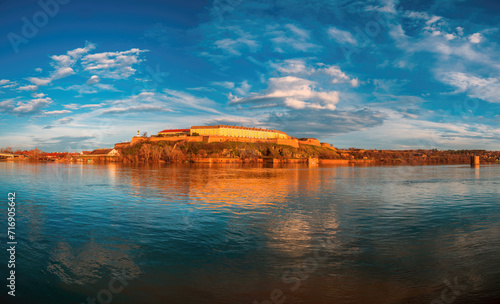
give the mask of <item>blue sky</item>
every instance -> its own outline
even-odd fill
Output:
[[[500,150],[500,3],[493,1],[408,1],[386,0],[360,1],[256,1],[234,0],[197,1],[79,1],[57,0],[24,1],[0,1],[0,147],[37,148],[47,151],[82,150],[113,146],[117,142],[129,140],[138,130],[154,134],[166,128],[184,128],[192,125],[227,124],[279,129],[297,137],[316,137],[335,146],[386,149],[424,148],[453,149],[475,148]]]

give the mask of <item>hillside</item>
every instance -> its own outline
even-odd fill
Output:
[[[297,148],[285,145],[280,145],[272,143],[219,142],[210,143],[196,142],[189,142],[181,141],[177,142],[167,141],[144,141],[131,146],[119,149],[123,162],[156,162],[162,160],[168,162],[180,162],[196,158],[237,158],[248,161],[266,158],[287,159],[304,159],[309,158],[332,159],[338,159],[341,157],[333,149],[309,145],[301,145]]]

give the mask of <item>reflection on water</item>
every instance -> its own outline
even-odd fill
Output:
[[[444,302],[441,295],[455,296],[452,303],[482,303],[500,298],[500,228],[499,183],[500,167],[436,166],[414,167],[317,167],[291,166],[270,168],[262,166],[201,164],[143,165],[36,164],[5,162],[0,164],[1,196],[15,190],[18,198],[18,298],[23,303],[79,303],[107,288],[110,280],[123,274],[130,281],[123,290],[113,295],[113,303],[255,303],[273,299],[272,292],[279,290],[282,303],[417,303]],[[445,289],[456,280],[463,289],[457,294]]]

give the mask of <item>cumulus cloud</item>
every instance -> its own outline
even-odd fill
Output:
[[[11,81],[7,79],[1,79],[0,82],[0,87],[3,88],[12,88],[16,86],[18,84],[15,82]]]
[[[26,86],[21,86],[17,88],[17,90],[22,91],[36,91],[38,88],[38,86],[34,85],[24,85]]]
[[[86,84],[89,85],[95,84],[99,82],[100,82],[100,78],[96,75],[92,75],[87,81]]]
[[[482,35],[480,34],[482,33],[475,33],[471,35],[468,38],[471,43],[476,44],[480,43],[483,39]]]
[[[75,71],[70,67],[62,67],[58,69],[52,74],[52,80],[68,77],[69,76],[75,74]]]
[[[342,71],[340,67],[335,65],[326,65],[322,63],[317,63],[316,66],[310,66],[302,59],[289,59],[287,60],[271,62],[270,66],[279,72],[284,75],[288,74],[289,75],[299,76],[304,78],[306,77],[323,78],[329,82],[335,84],[350,83],[352,87],[356,87],[360,84],[357,78],[352,78]]]
[[[46,94],[42,93],[33,93],[30,95],[34,98],[40,98],[46,96]]]
[[[110,52],[96,53],[87,55],[82,58],[82,65],[84,69],[98,75],[103,78],[120,79],[124,79],[134,74],[136,71],[132,66],[142,61],[139,57],[141,53],[149,51],[147,50],[142,50],[134,48],[127,51],[115,52]]]
[[[18,101],[11,99],[0,102],[0,112],[3,112],[19,116],[37,114],[41,113],[42,109],[48,106],[52,103],[52,99],[48,97],[44,98],[37,98],[26,101]]]
[[[270,63],[270,66],[280,72],[286,74],[309,74],[313,72],[311,69],[306,67],[306,64],[304,60],[298,59],[288,59],[288,60],[273,62]]]
[[[53,80],[50,78],[45,78],[31,77],[27,79],[32,83],[37,86],[44,86],[51,82]]]
[[[270,78],[268,81],[268,87],[264,92],[251,94],[246,97],[240,98],[230,95],[230,104],[237,104],[253,103],[258,104],[274,104],[278,103],[284,106],[296,109],[299,108],[308,108],[334,110],[336,109],[336,105],[339,101],[339,93],[336,91],[318,91],[314,89],[314,82],[309,80],[292,76],[284,76],[286,77]]]

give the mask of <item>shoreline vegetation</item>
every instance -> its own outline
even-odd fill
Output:
[[[343,150],[327,147],[322,147],[310,145],[301,145],[297,148],[291,146],[260,142],[254,143],[225,141],[212,143],[179,141],[151,141],[145,140],[131,145],[116,149],[114,155],[71,153],[66,152],[48,153],[38,149],[13,151],[10,147],[0,149],[0,153],[13,154],[19,156],[13,160],[25,161],[98,162],[147,163],[243,163],[294,163],[327,164],[368,163],[374,164],[401,165],[463,164],[469,164],[472,156],[479,156],[482,164],[500,164],[500,151],[474,150],[439,150],[435,149],[399,150],[376,150],[351,148]]]

